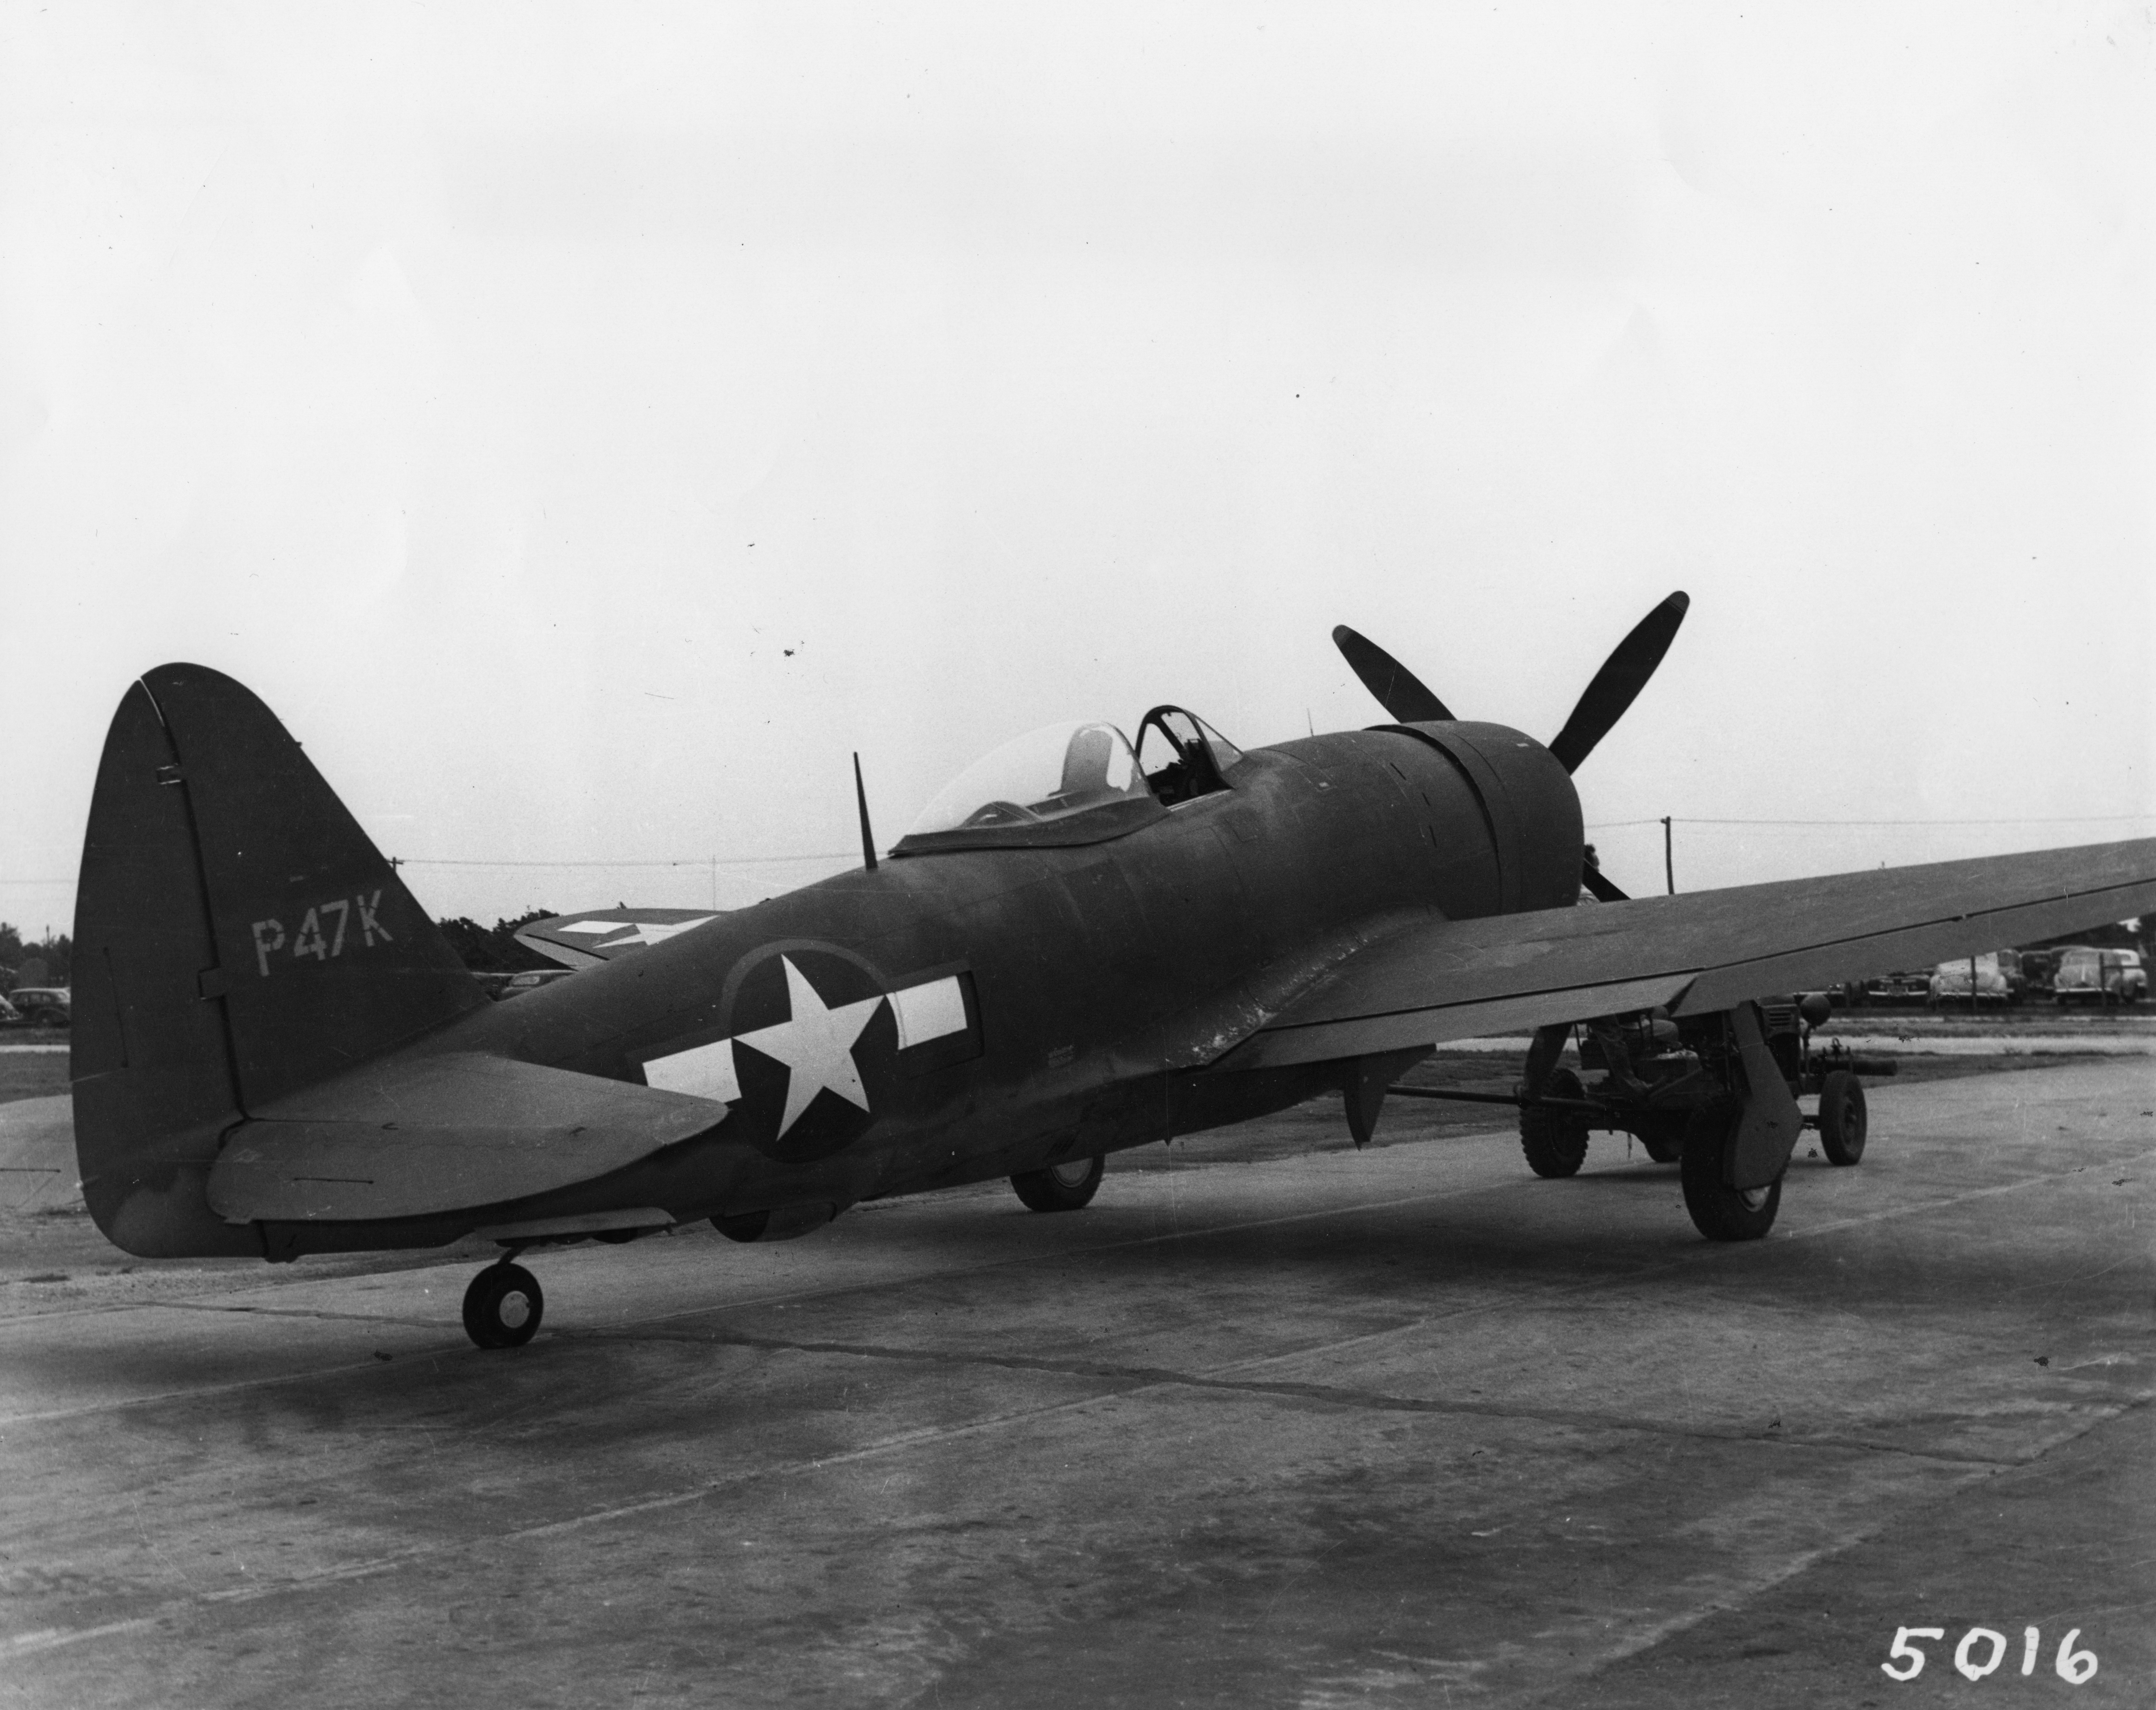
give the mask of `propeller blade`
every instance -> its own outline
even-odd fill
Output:
[[[1614,902],[1630,901],[1629,896],[1603,875],[1599,868],[1590,864],[1583,863],[1582,884],[1600,902]]]
[[[1396,721],[1405,723],[1422,721],[1452,721],[1454,716],[1437,696],[1383,650],[1349,627],[1342,624],[1332,630],[1332,639],[1358,677]]]
[[[1548,747],[1568,773],[1574,772],[1634,701],[1665,655],[1689,607],[1688,595],[1678,591],[1656,606],[1617,646],[1584,691],[1562,730]]]

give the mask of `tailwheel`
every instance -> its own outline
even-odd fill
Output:
[[[1093,1199],[1104,1173],[1104,1158],[1098,1156],[1067,1161],[1041,1170],[1014,1174],[1009,1181],[1025,1207],[1035,1212],[1069,1211],[1084,1208]]]
[[[1846,1166],[1857,1163],[1864,1153],[1867,1132],[1867,1114],[1864,1086],[1853,1073],[1838,1069],[1824,1076],[1820,1095],[1817,1124],[1825,1154],[1832,1164]]]
[[[1573,1176],[1584,1163],[1589,1143],[1589,1125],[1584,1112],[1528,1107],[1521,1110],[1520,1129],[1522,1151],[1530,1167],[1537,1176],[1553,1179]],[[1549,1074],[1542,1088],[1543,1096],[1578,1101],[1585,1096],[1579,1077],[1569,1069],[1558,1069]]]
[[[1730,1241],[1758,1239],[1767,1235],[1777,1215],[1782,1186],[1781,1177],[1764,1187],[1741,1189],[1728,1186],[1724,1179],[1724,1160],[1743,1110],[1734,1100],[1711,1101],[1694,1112],[1687,1126],[1681,1162],[1681,1183],[1686,1209],[1698,1230],[1709,1240]]]
[[[529,1343],[539,1327],[543,1312],[543,1294],[535,1276],[506,1258],[481,1271],[469,1286],[463,1303],[463,1323],[474,1343],[481,1348],[507,1348]]]

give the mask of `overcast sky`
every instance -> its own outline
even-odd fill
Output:
[[[128,680],[168,659],[216,665],[264,696],[386,851],[418,861],[742,860],[854,847],[849,752],[860,749],[882,842],[979,752],[1036,724],[1186,703],[1246,745],[1380,720],[1327,639],[1345,620],[1407,660],[1456,711],[1551,737],[1608,649],[1672,588],[1695,603],[1661,674],[1578,776],[1588,819],[1620,885],[1660,887],[1660,815],[1672,814],[1686,888],[2153,832],[2156,33],[2136,6],[0,6],[0,917],[64,930],[99,746]],[[437,913],[752,899],[834,870],[833,860],[669,869],[414,865],[408,876]],[[2006,824],[1747,826],[1715,820],[2018,820]]]

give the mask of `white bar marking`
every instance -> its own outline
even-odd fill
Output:
[[[900,1050],[965,1030],[967,1024],[963,994],[958,978],[952,976],[891,994],[891,999],[897,1027],[897,1045]]]
[[[737,1076],[732,1039],[722,1040],[646,1061],[644,1067],[648,1084],[655,1088],[728,1104],[738,1101],[742,1096]]]

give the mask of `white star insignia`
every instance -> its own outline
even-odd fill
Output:
[[[828,1007],[808,980],[786,956],[781,957],[788,989],[789,1020],[737,1036],[735,1041],[785,1065],[789,1071],[787,1100],[778,1133],[782,1138],[822,1090],[829,1090],[866,1112],[870,1105],[851,1050],[884,999],[882,994],[833,1008]]]

